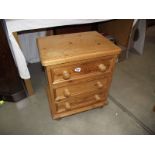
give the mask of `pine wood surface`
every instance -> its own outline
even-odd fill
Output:
[[[98,57],[111,55],[120,53],[120,48],[104,37],[100,34],[95,31],[94,31],[89,32],[75,33],[71,34],[55,35],[46,37],[42,37],[37,39],[38,47],[39,48],[41,61],[43,66],[53,65],[57,64],[66,63],[72,61],[77,61],[82,59],[86,59]]]
[[[81,82],[76,84],[73,83],[71,84],[66,85],[68,86],[57,88],[58,89],[54,89],[55,100],[64,99],[62,98],[67,98],[77,95],[85,93],[88,93],[92,91],[105,90],[107,86],[108,80],[108,78],[102,78],[104,79],[100,79],[88,81]]]
[[[53,36],[41,38],[38,39],[38,45],[40,52],[41,59],[42,65],[46,66],[46,73],[48,82],[48,86],[47,90],[50,109],[53,119],[56,119],[74,114],[84,111],[99,107],[103,107],[107,101],[108,93],[112,79],[112,75],[116,61],[117,56],[120,52],[120,48],[119,48],[96,32],[88,32],[72,34]]]

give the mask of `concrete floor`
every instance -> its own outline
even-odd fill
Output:
[[[0,107],[0,134],[155,134],[155,112],[152,111],[152,109],[155,104],[155,40],[155,28],[151,27],[147,32],[147,35],[145,43],[144,54],[141,56],[134,54],[129,54],[129,59],[121,63],[117,64],[114,74],[109,96],[109,105],[102,108],[92,110],[64,118],[58,121],[56,120],[52,120],[50,115],[47,97],[45,92],[45,88],[46,82],[44,73],[41,68],[40,64],[34,64],[30,66],[30,70],[32,75],[32,80],[35,91],[35,95],[27,98],[17,103],[7,103]]]

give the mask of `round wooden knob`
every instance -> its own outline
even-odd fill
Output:
[[[104,64],[100,64],[98,67],[101,72],[102,70],[102,72],[106,70],[106,66]]]
[[[66,87],[64,90],[64,95],[65,97],[69,97],[70,95],[70,93],[68,89]]]
[[[65,102],[65,106],[66,110],[70,110],[71,108],[70,103],[69,102]]]
[[[97,84],[98,88],[102,88],[103,86],[101,82],[99,81],[97,81]]]
[[[66,80],[70,78],[70,73],[67,71],[63,71],[63,78]]]
[[[101,101],[101,99],[99,95],[95,95],[94,97],[96,101]]]

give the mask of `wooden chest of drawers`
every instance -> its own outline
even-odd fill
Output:
[[[112,75],[116,60],[117,56],[120,52],[120,48],[115,45],[111,42],[98,33],[94,31],[90,32],[86,32],[70,34],[60,35],[45,37],[38,38],[38,46],[42,65],[45,66],[48,82],[48,95],[49,103],[53,119],[55,119],[70,115],[91,109],[104,106],[106,102],[110,85],[112,79]]]

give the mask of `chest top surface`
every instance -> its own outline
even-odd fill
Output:
[[[41,62],[43,66],[53,65],[58,64],[81,60],[103,56],[116,55],[120,53],[120,48],[107,39],[97,32],[95,31],[92,31],[88,32],[76,33],[60,35],[56,35],[45,37],[38,38],[37,41],[40,54]]]

